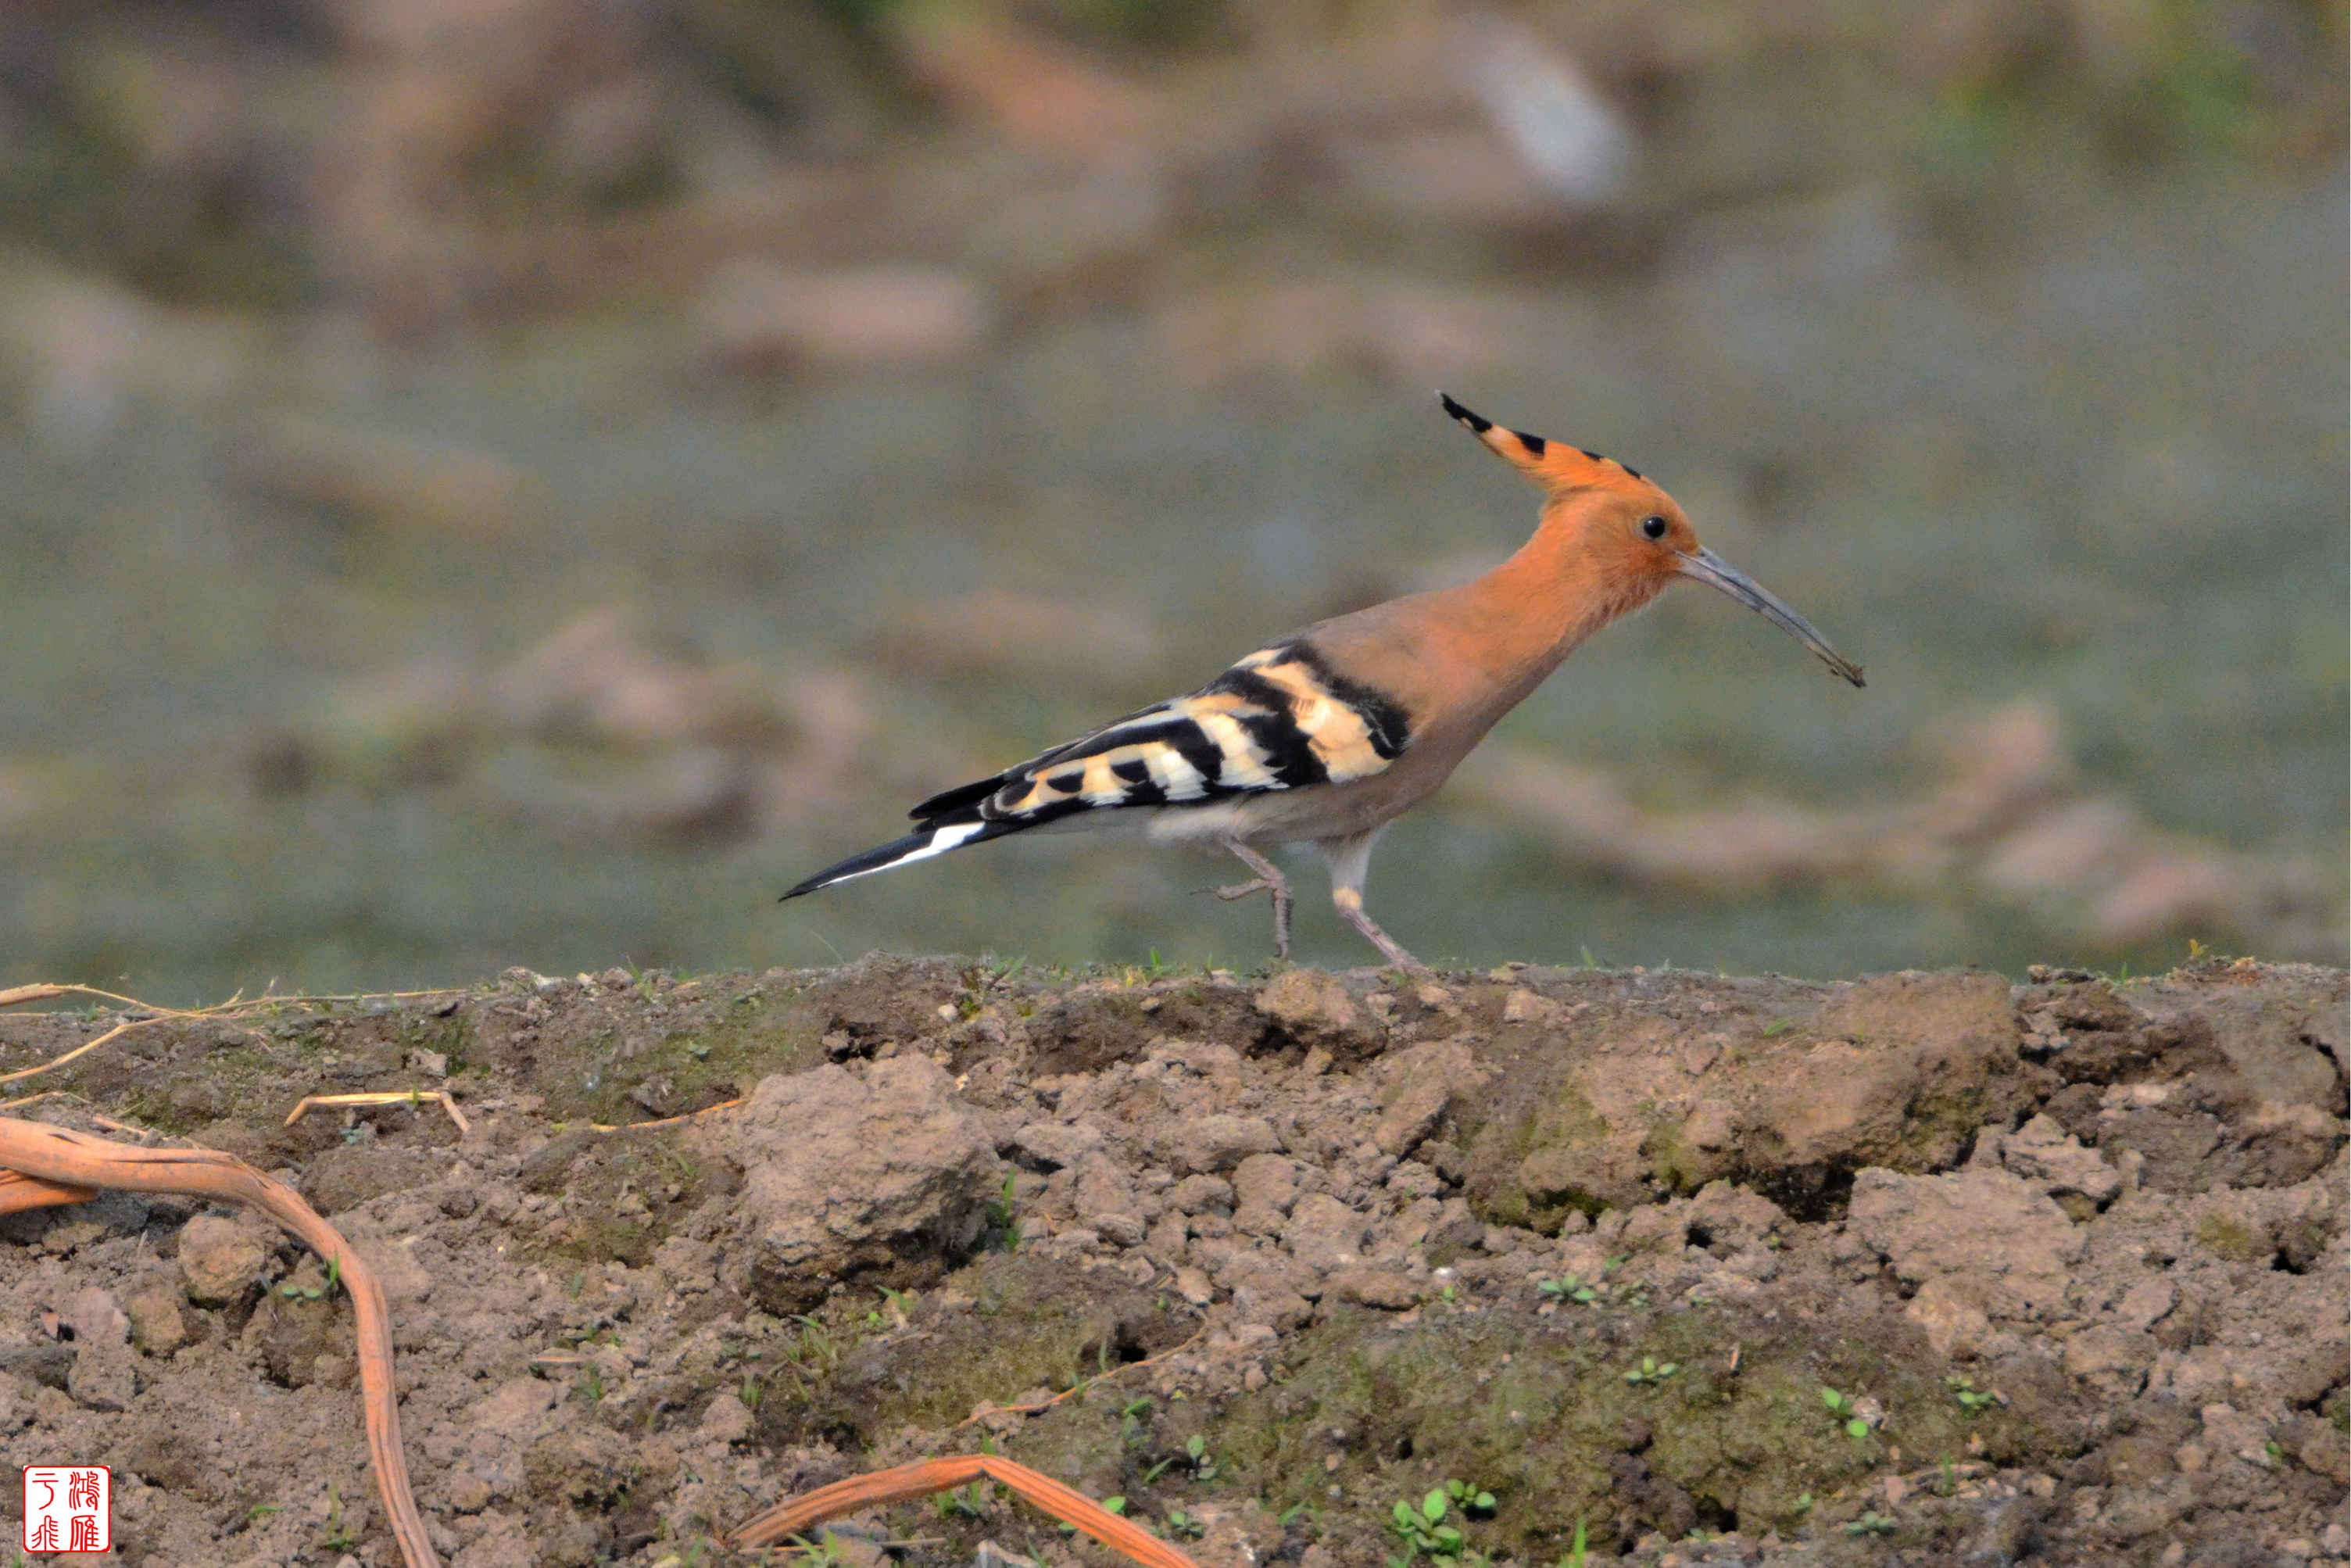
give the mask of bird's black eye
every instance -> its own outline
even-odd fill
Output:
[[[1662,539],[1669,528],[1667,521],[1662,516],[1650,516],[1641,525],[1641,530],[1645,537],[1652,541]]]

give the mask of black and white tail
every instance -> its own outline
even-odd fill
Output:
[[[939,855],[964,846],[1016,832],[1030,825],[1025,822],[988,822],[971,816],[955,822],[932,822],[904,837],[851,857],[809,877],[781,895],[779,902],[800,896],[830,885]]]

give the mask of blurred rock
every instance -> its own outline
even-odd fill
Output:
[[[1924,803],[1921,828],[1938,838],[1972,839],[2012,822],[2022,810],[2056,797],[2075,787],[2075,777],[2053,708],[2044,701],[2028,697],[2011,702],[1981,720],[1956,727],[1939,758],[1949,777]]]
[[[747,836],[757,830],[758,814],[751,766],[747,759],[712,747],[682,747],[584,768],[562,755],[539,747],[520,746],[505,747],[484,760],[480,779],[507,810],[569,838],[590,841],[612,836],[729,839]]]
[[[773,373],[804,370],[887,368],[943,364],[968,356],[985,346],[994,330],[995,310],[985,290],[974,279],[947,268],[906,265],[881,266],[831,272],[799,271],[757,257],[741,256],[719,267],[705,286],[695,308],[696,357],[707,364],[737,372]]]
[[[607,605],[580,613],[482,682],[481,697],[498,729],[510,733],[575,736],[602,746],[647,749],[690,738],[750,740],[776,738],[789,727],[776,712],[774,697],[748,670],[713,670],[653,646],[639,616],[626,607]]]
[[[235,481],[259,496],[319,511],[339,520],[402,531],[493,538],[513,532],[529,519],[535,487],[528,470],[495,454],[453,441],[286,413],[261,424],[235,447],[228,465]]]
[[[1573,208],[1606,204],[1626,189],[1635,148],[1631,128],[1598,91],[1575,60],[1510,17],[1475,15],[1461,19],[1453,51],[1453,66],[1470,84],[1484,112],[1520,165],[1554,199]]]
[[[479,738],[480,717],[471,674],[451,659],[428,659],[379,671],[342,684],[302,720],[284,728],[270,727],[249,737],[243,759],[248,781],[258,793],[270,796],[298,796],[332,779],[372,791],[448,783],[462,771],[467,753]]]
[[[1106,299],[1122,301],[1173,242],[1178,216],[1162,160],[1136,157],[1106,159],[1071,167],[1043,166],[991,198],[962,225],[961,253],[998,279],[1021,309],[1049,309],[1062,313]]]
[[[1523,751],[1508,750],[1465,779],[1479,796],[1502,805],[1520,819],[1541,822],[1549,837],[1577,860],[1626,879],[1686,886],[1749,890],[1775,883],[1809,881],[1859,871],[1865,862],[1866,846],[1844,825],[1824,815],[1769,802],[1664,815],[1646,811],[1634,803],[1613,776],[1598,769],[1534,758]]]
[[[581,209],[644,200],[664,191],[674,157],[671,113],[653,37],[659,8],[558,0],[359,0],[327,9],[342,47],[339,108],[312,152],[317,258],[334,295],[359,307],[387,339],[414,339],[500,307],[482,251],[490,235]]]
[[[1963,890],[2020,905],[2101,944],[2131,945],[2169,936],[2209,937],[2218,928],[2282,951],[2325,952],[2329,921],[2339,921],[2340,891],[2314,862],[2247,854],[2158,831],[2120,796],[2085,795],[2052,708],[2023,698],[1955,733],[1942,752],[1948,780],[1914,803],[1825,812],[1770,800],[1674,812],[1648,811],[1633,801],[1613,775],[1506,747],[1489,747],[1464,768],[1458,789],[1541,832],[1571,860],[1627,881],[1734,896],[1777,884],[1852,883],[1917,894]]]
[[[221,397],[239,385],[256,362],[261,331],[259,324],[227,313],[169,309],[157,306],[107,280],[37,267],[0,269],[0,387],[39,444],[68,455],[89,452],[106,440],[142,398],[176,404]]]
[[[860,795],[862,753],[874,728],[873,704],[865,684],[845,672],[810,672],[788,680],[747,664],[712,665],[653,644],[636,612],[608,605],[578,615],[499,669],[478,673],[449,659],[418,661],[346,685],[311,718],[249,736],[240,758],[250,786],[263,795],[293,797],[336,783],[373,790],[470,785],[495,809],[569,836],[732,838],[758,835]],[[888,786],[914,790],[930,784],[940,766],[936,751],[914,739],[875,763]]]
[[[982,121],[1025,149],[1062,160],[1125,155],[1143,143],[1164,110],[1157,94],[1099,60],[1034,28],[1017,14],[972,5],[931,4],[892,7],[885,14],[891,40],[908,76],[955,111]]]
[[[853,163],[824,168],[783,164],[763,145],[745,149],[739,167],[710,176],[721,187],[707,195],[632,210],[552,214],[524,229],[480,235],[469,240],[464,270],[477,309],[494,302],[507,314],[549,318],[590,308],[618,294],[691,301],[717,268],[747,254],[798,257],[829,265],[866,253],[900,251],[936,243],[936,231],[953,226],[956,215],[908,210],[915,200],[868,165]]]
[[[1170,374],[1195,387],[1211,387],[1268,375],[1298,382],[1330,373],[1368,374],[1399,385],[1424,386],[1438,377],[1482,375],[1538,358],[1554,329],[1556,310],[1533,298],[1396,280],[1326,280],[1310,283],[1264,284],[1183,298],[1161,308],[1151,326],[1160,360]]]

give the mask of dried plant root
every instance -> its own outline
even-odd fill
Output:
[[[932,1459],[853,1478],[814,1490],[768,1511],[737,1530],[730,1543],[745,1549],[770,1545],[824,1521],[863,1508],[927,1496],[982,1479],[998,1481],[1037,1508],[1148,1568],[1199,1568],[1192,1560],[1134,1522],[1113,1514],[1082,1494],[1027,1467],[991,1454]]]
[[[48,1182],[11,1169],[0,1169],[0,1217],[40,1207],[89,1201],[99,1196],[98,1189],[89,1186]]]
[[[389,1318],[381,1286],[370,1268],[344,1239],[292,1190],[228,1155],[213,1150],[130,1147],[82,1133],[16,1118],[0,1119],[0,1212],[87,1199],[104,1188],[192,1195],[234,1201],[260,1208],[333,1266],[353,1303],[368,1445],[380,1494],[407,1568],[439,1568],[411,1490],[401,1445]]]

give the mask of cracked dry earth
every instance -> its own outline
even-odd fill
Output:
[[[724,1563],[713,1535],[786,1494],[881,1465],[993,1445],[1174,1535],[1207,1568],[1363,1566],[1404,1556],[1394,1509],[1456,1479],[1493,1494],[1490,1512],[1450,1514],[1477,1554],[1532,1568],[1561,1562],[1581,1521],[1595,1563],[2298,1565],[2346,1560],[2346,976],[2334,970],[2213,963],[2147,981],[1912,973],[1847,984],[1512,967],[1416,988],[1374,973],[1042,977],[987,966],[875,958],[834,971],[561,979],[526,975],[439,998],[291,1006],[247,1022],[161,1020],[39,1082],[66,1092],[22,1113],[91,1128],[98,1117],[227,1150],[290,1179],[382,1269],[393,1310],[407,1448],[433,1536],[458,1568]],[[0,1222],[0,1463],[111,1464],[120,1568],[396,1562],[364,1461],[347,1307],[290,1242],[238,1214],[120,1194]],[[1055,1565],[1105,1559],[986,1490],[851,1522],[843,1561],[963,1563],[985,1538]],[[470,1112],[465,1134],[428,1104],[280,1122],[302,1092],[446,1086]],[[0,1019],[0,1071],[79,1044],[114,1019],[19,1014]],[[649,1131],[591,1128],[696,1110],[741,1093],[741,1106]]]

